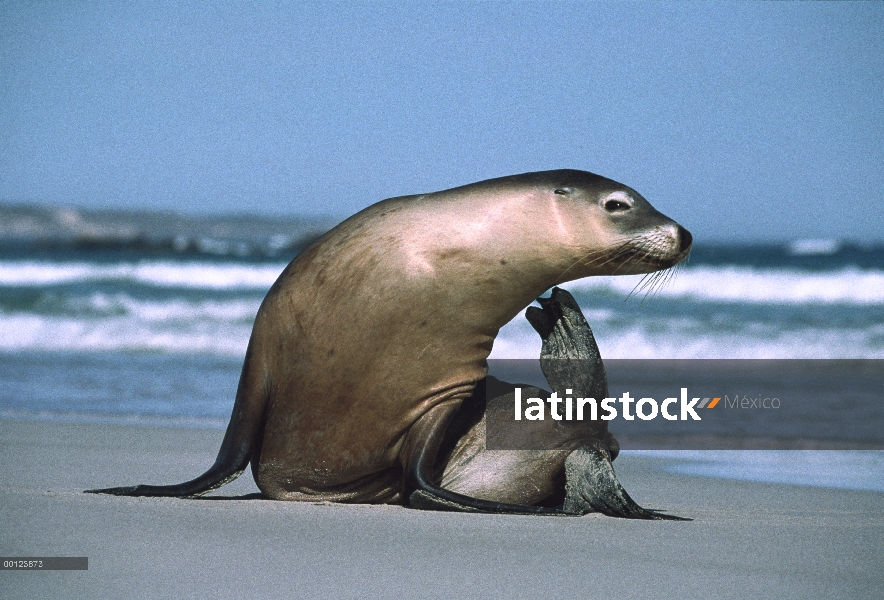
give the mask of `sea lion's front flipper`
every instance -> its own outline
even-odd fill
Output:
[[[574,396],[601,399],[608,397],[608,387],[605,369],[599,350],[590,327],[577,303],[568,291],[555,287],[548,298],[537,298],[541,308],[529,307],[526,312],[526,318],[542,338],[540,365],[545,377],[553,390],[561,397]],[[600,420],[584,431],[592,432],[595,438],[605,444],[612,461],[619,454],[619,444],[608,431],[607,421]]]
[[[550,298],[539,298],[541,308],[529,307],[525,316],[542,337],[541,368],[553,390],[564,396],[565,389],[571,389],[575,395],[602,399],[608,396],[607,378],[601,356],[590,328],[578,304],[568,292],[559,288],[553,288]],[[677,520],[691,520],[643,508],[631,498],[617,479],[612,463],[619,451],[619,445],[607,429],[607,421],[600,421],[597,427],[590,429],[595,439],[588,439],[585,445],[573,451],[565,461],[566,495],[563,510],[569,514],[585,514],[589,512],[599,512],[611,516],[642,519]]]
[[[503,503],[475,498],[447,490],[435,483],[435,465],[438,451],[450,422],[460,407],[461,401],[448,401],[437,405],[424,414],[410,429],[401,454],[405,477],[405,496],[410,507],[428,510],[485,513],[494,513],[562,516],[568,514],[559,509],[537,506]]]
[[[526,318],[540,335],[543,341],[540,358],[542,370],[553,391],[562,392],[568,388],[578,390],[587,397],[604,398],[608,390],[606,374],[599,350],[590,327],[579,306],[569,292],[556,287],[552,290],[550,298],[537,298],[541,308],[529,307],[526,311]]]

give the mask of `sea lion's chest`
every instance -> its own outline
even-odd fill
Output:
[[[370,244],[358,250],[333,238],[290,267],[261,309],[271,330],[254,332],[269,339],[261,346],[274,349],[264,363],[270,366],[270,391],[262,458],[272,456],[307,473],[316,468],[345,480],[357,471],[387,468],[395,462],[399,445],[413,423],[440,401],[468,397],[475,383],[486,374],[486,360],[498,328],[470,305],[469,293],[460,293],[456,273],[433,271],[417,273],[407,271],[412,262],[399,245],[390,244],[387,254]],[[338,249],[331,257],[327,247]]]

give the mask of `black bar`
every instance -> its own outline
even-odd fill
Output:
[[[88,570],[88,557],[0,557],[0,570]]]
[[[618,412],[606,425],[623,450],[780,449],[805,449],[884,450],[884,359],[814,359],[772,360],[751,359],[641,360],[613,359],[604,361],[609,396]],[[487,450],[552,450],[592,435],[602,422],[601,399],[594,399],[599,406],[596,420],[579,421],[577,398],[585,396],[582,389],[558,390],[558,399],[552,398],[539,360],[488,360],[489,375],[521,389],[521,404],[503,383],[486,388],[486,438]],[[555,359],[572,361],[572,372],[590,371],[595,365],[569,359]],[[683,404],[696,400],[694,414],[680,412]],[[570,403],[574,409],[572,421],[562,414]],[[537,399],[543,410],[528,416],[527,406],[538,407]],[[662,415],[662,403],[671,399],[667,418]],[[637,415],[639,400],[643,403],[641,419]],[[520,405],[523,419],[514,419]],[[628,406],[633,414],[623,417]]]

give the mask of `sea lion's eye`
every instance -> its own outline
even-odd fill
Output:
[[[630,208],[629,204],[621,201],[615,200],[608,200],[604,205],[605,209],[609,212],[619,212],[627,210]]]

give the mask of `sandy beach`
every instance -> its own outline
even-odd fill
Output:
[[[694,518],[692,522],[638,522],[591,515],[583,518],[549,518],[431,513],[390,506],[352,506],[285,503],[260,499],[249,472],[205,500],[123,498],[83,494],[83,489],[115,485],[176,482],[197,475],[212,462],[223,432],[211,430],[0,421],[0,445],[3,449],[0,548],[2,556],[88,556],[88,571],[0,572],[0,596],[7,598],[321,598],[560,598],[564,597],[675,598],[880,598],[884,587],[880,539],[884,539],[884,494],[726,481],[661,473],[652,458],[624,456],[615,463],[623,485],[641,504]]]

